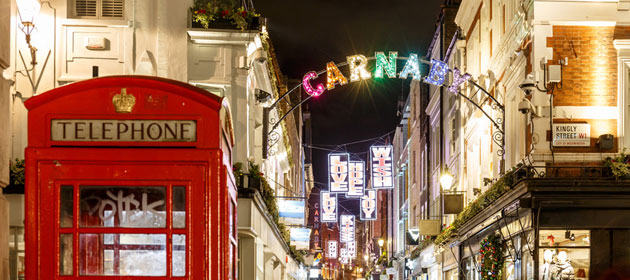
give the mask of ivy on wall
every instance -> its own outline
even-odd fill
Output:
[[[517,181],[516,173],[523,171],[522,164],[518,164],[509,171],[506,172],[505,175],[500,178],[485,192],[463,209],[458,215],[454,222],[448,227],[444,228],[440,234],[436,238],[433,242],[437,245],[445,242],[457,234],[457,230],[464,224],[469,221],[483,210],[488,207],[500,197],[504,194],[508,192]]]

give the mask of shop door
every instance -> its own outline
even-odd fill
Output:
[[[42,247],[39,252],[50,257],[41,259],[40,278],[48,271],[56,271],[54,279],[156,279],[202,279],[206,273],[204,229],[206,220],[204,202],[209,165],[205,163],[138,161],[132,162],[40,161],[38,166],[40,177],[40,196],[58,198],[50,201],[56,201],[55,205],[41,205],[49,210],[50,216],[39,214],[39,225],[44,229],[54,230],[55,234],[40,235]]]

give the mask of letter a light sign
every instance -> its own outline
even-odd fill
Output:
[[[330,192],[324,191],[320,191],[321,207],[321,222],[337,222],[337,198],[336,194]]]
[[[376,220],[377,213],[376,204],[376,190],[369,189],[365,191],[365,195],[361,198],[360,202],[361,210],[360,216],[360,220],[364,221],[369,220]]]
[[[329,192],[348,192],[349,174],[348,175],[349,153],[342,153],[338,154],[329,154]]]
[[[389,189],[394,187],[393,182],[394,182],[393,173],[393,148],[390,144],[386,146],[372,146],[370,149],[371,153],[371,163],[372,185],[373,189]]]

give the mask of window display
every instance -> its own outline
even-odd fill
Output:
[[[590,231],[586,230],[540,230],[539,235],[539,271],[541,280],[579,280],[588,278],[590,259]]]

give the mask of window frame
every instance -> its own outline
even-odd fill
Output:
[[[160,277],[171,279],[185,278],[190,276],[192,272],[189,267],[191,263],[191,254],[190,245],[192,241],[191,220],[191,199],[192,181],[186,180],[97,180],[57,180],[55,184],[55,214],[56,219],[55,228],[55,255],[61,256],[61,234],[72,234],[72,275],[61,275],[60,267],[61,259],[57,257],[55,264],[57,268],[55,273],[58,279],[92,279],[102,277],[110,277],[143,278],[156,276],[138,275],[106,275],[103,270],[101,275],[82,275],[79,266],[80,234],[123,234],[162,234],[166,235],[165,249],[166,253],[166,274]],[[157,186],[165,188],[165,204],[166,226],[162,228],[134,227],[88,227],[80,225],[80,195],[81,187],[92,187],[94,186],[112,187],[116,188],[125,187],[153,187]],[[173,187],[185,187],[185,228],[173,228]],[[185,272],[183,276],[173,276],[173,235],[184,235],[186,240],[185,247]],[[61,186],[72,186],[73,196],[72,227],[62,227],[61,220]],[[104,244],[101,239],[102,246],[116,246],[116,244]],[[123,247],[136,246],[138,245],[119,245]],[[120,259],[114,266],[119,267]]]

